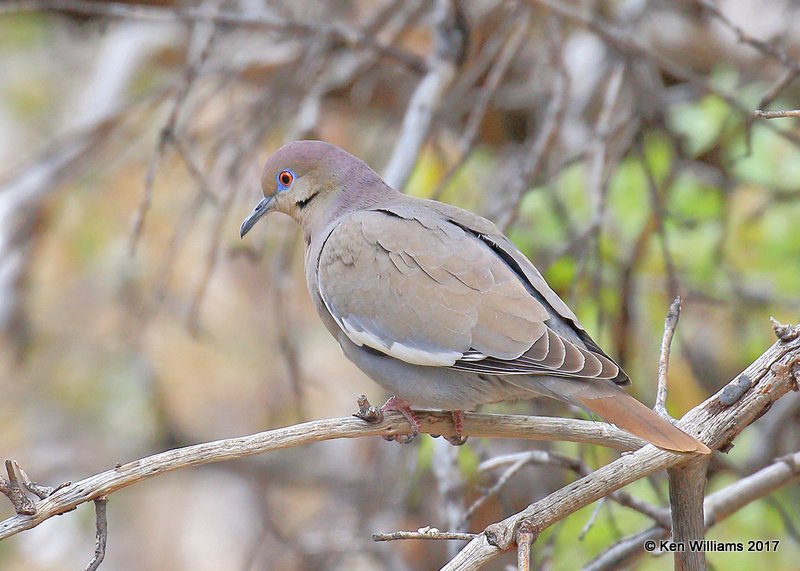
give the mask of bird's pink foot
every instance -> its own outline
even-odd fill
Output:
[[[451,414],[454,426],[455,436],[447,437],[446,438],[448,442],[455,446],[461,446],[466,442],[468,437],[463,435],[463,424],[464,420],[463,415],[463,411],[459,410],[453,410]]]
[[[388,411],[396,411],[402,414],[411,426],[413,432],[409,435],[401,435],[385,436],[384,439],[391,441],[393,440],[403,444],[409,443],[414,440],[419,433],[421,426],[420,422],[411,408],[410,403],[401,398],[396,396],[391,396],[380,409],[382,413]]]

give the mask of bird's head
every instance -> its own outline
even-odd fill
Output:
[[[265,215],[273,211],[282,212],[289,215],[309,233],[357,207],[373,204],[388,192],[394,192],[365,163],[334,145],[321,141],[296,141],[284,145],[268,158],[262,172],[261,183],[264,197],[241,225],[240,233],[242,237]]]

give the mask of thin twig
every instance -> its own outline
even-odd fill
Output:
[[[507,456],[514,457],[513,462],[501,475],[494,484],[472,503],[467,509],[464,514],[464,518],[465,522],[469,520],[476,511],[489,499],[495,495],[504,488],[508,481],[522,468],[532,461],[532,454],[540,451],[533,451],[526,453],[521,453]],[[486,470],[487,468],[482,464],[478,470]],[[498,460],[494,458],[490,462]]]
[[[12,504],[17,514],[26,515],[32,515],[36,513],[36,508],[33,502],[25,493],[24,487],[20,485],[15,469],[13,460],[5,460],[5,466],[8,476],[8,481],[4,478],[0,477],[0,492],[7,497]]]
[[[530,22],[530,11],[524,11],[520,17],[517,11],[512,17],[516,24],[496,61],[492,66],[475,104],[472,108],[468,117],[466,125],[458,143],[459,155],[442,178],[433,194],[433,199],[438,199],[461,167],[470,155],[476,144],[479,129],[487,111],[488,105],[498,88],[510,65],[523,45],[525,40]]]
[[[671,418],[666,409],[668,369],[671,345],[680,314],[681,306],[681,299],[679,295],[674,300],[670,306],[665,322],[660,351],[658,369],[658,384],[657,395],[654,409],[658,414],[667,419]]]
[[[626,75],[626,63],[620,60],[613,69],[604,94],[602,108],[597,121],[594,140],[591,147],[592,158],[589,170],[589,188],[592,216],[588,231],[588,243],[594,247],[594,270],[591,277],[591,291],[598,292],[602,290],[603,258],[601,247],[601,237],[606,220],[607,200],[613,163],[619,161],[620,155],[619,149],[615,153],[616,157],[612,158],[611,153],[613,129],[612,120],[616,119],[619,126],[620,114],[617,110],[621,98],[624,79]],[[598,307],[597,324],[599,329],[605,326],[605,306],[601,298]],[[587,254],[587,248],[581,251],[580,259]],[[583,260],[579,259],[579,263],[584,267]]]
[[[578,536],[578,540],[581,541],[583,540],[595,523],[596,519],[605,503],[605,498],[601,498],[595,505],[591,514],[589,518],[581,530]]]
[[[428,62],[428,72],[420,82],[412,95],[407,107],[400,134],[395,145],[393,153],[384,173],[384,179],[390,186],[402,191],[430,132],[434,116],[440,108],[446,89],[454,80],[456,69],[456,61],[461,55],[456,37],[460,34],[455,27],[455,5],[449,0],[438,0],[436,8],[435,29],[435,43]],[[462,43],[465,38],[459,38]]]
[[[515,169],[520,173],[509,182],[507,192],[509,203],[502,205],[502,211],[493,217],[500,228],[504,231],[514,225],[519,216],[521,203],[531,185],[540,175],[544,169],[548,153],[554,148],[564,115],[567,91],[566,78],[559,75],[554,82],[552,97],[548,108],[545,113],[544,122],[528,153],[522,160],[523,164]]]
[[[285,18],[270,14],[256,14],[220,11],[215,13],[203,7],[169,8],[158,6],[133,5],[116,2],[95,2],[88,0],[13,0],[0,6],[0,14],[36,11],[47,11],[82,14],[124,19],[166,22],[180,22],[211,21],[217,24],[246,28],[277,30],[296,34],[317,35],[332,38],[353,47],[373,50],[385,57],[394,60],[417,74],[423,73],[426,68],[425,63],[415,55],[390,45],[386,45],[360,30],[339,25],[308,22]]]
[[[71,482],[65,482],[55,486],[50,486],[39,484],[33,481],[16,461],[11,460],[12,465],[21,478],[23,487],[28,491],[41,499],[48,497],[61,488],[71,485]]]
[[[784,68],[784,69],[780,76],[768,90],[763,94],[758,106],[760,110],[772,103],[788,85],[790,85],[800,74],[800,68]],[[756,112],[754,115],[758,116]]]
[[[530,562],[531,548],[536,536],[534,532],[526,528],[521,528],[517,533],[517,567],[518,571],[530,571]]]
[[[433,443],[432,458],[432,472],[435,480],[437,492],[437,520],[450,529],[461,531],[465,530],[466,512],[464,495],[465,481],[458,461],[460,452],[460,448],[453,445],[443,438],[439,438]],[[457,543],[447,544],[447,553],[449,557],[454,557],[462,546]]]
[[[547,163],[547,158],[558,139],[565,113],[570,81],[562,64],[560,51],[561,45],[550,45],[550,58],[554,67],[554,75],[549,104],[543,116],[543,123],[537,136],[533,140],[529,150],[518,169],[515,177],[509,182],[507,191],[508,203],[503,205],[501,211],[495,214],[496,224],[505,231],[514,224],[518,216],[522,200],[531,183],[543,172]],[[554,39],[560,38],[560,29],[554,25],[553,30]]]
[[[149,162],[145,177],[144,191],[134,215],[128,248],[130,255],[134,255],[143,230],[147,214],[151,206],[156,173],[164,156],[167,146],[176,136],[176,128],[190,91],[202,66],[208,58],[216,37],[216,28],[211,27],[209,22],[214,16],[219,6],[219,0],[215,0],[211,6],[207,21],[198,21],[193,24],[192,38],[205,36],[199,49],[196,53],[189,54],[189,62],[184,71],[180,85],[177,89],[167,120],[159,132],[158,140]]]
[[[259,122],[254,129],[245,135],[238,137],[239,147],[230,146],[217,158],[224,173],[227,192],[215,213],[209,235],[209,242],[200,277],[192,292],[186,319],[187,327],[191,334],[197,336],[201,331],[200,312],[212,277],[217,268],[222,248],[222,237],[226,221],[241,185],[236,185],[236,177],[245,164],[249,162],[258,149],[258,144],[267,128],[266,122]]]
[[[767,119],[784,118],[800,118],[800,110],[773,110],[775,111],[761,110],[754,110],[754,114],[758,117]]]
[[[465,517],[469,518],[488,498],[498,493],[521,468],[528,464],[537,464],[555,466],[571,470],[581,476],[589,475],[592,471],[582,460],[551,452],[539,450],[531,451],[505,455],[482,462],[478,470],[482,472],[509,465],[493,486],[479,497],[468,509]],[[611,499],[620,505],[636,511],[652,519],[661,526],[667,529],[671,528],[671,521],[668,515],[664,510],[637,498],[622,490],[618,490],[608,495]]]
[[[355,84],[359,75],[376,64],[380,56],[377,52],[354,52],[346,50],[331,54],[332,60],[323,70],[316,81],[306,89],[286,137],[287,141],[313,138],[321,118],[322,101],[333,91]],[[419,17],[421,0],[415,2],[388,3],[384,9],[379,11],[364,25],[364,33],[370,36],[382,33],[386,41],[391,43]]]
[[[477,534],[472,533],[441,531],[435,528],[427,527],[414,531],[398,531],[390,533],[376,533],[372,534],[372,540],[378,542],[413,539],[440,540],[469,541],[475,538]]]
[[[526,10],[520,15],[516,10],[512,17],[515,22],[515,26],[510,33],[506,42],[499,56],[492,66],[486,78],[484,85],[479,94],[478,98],[469,115],[466,126],[457,144],[463,156],[474,143],[482,120],[485,115],[488,105],[512,62],[522,46],[527,34],[530,21],[530,11]]]
[[[705,92],[713,94],[722,99],[733,109],[744,116],[750,116],[752,111],[738,100],[735,95],[725,90],[717,88],[710,79],[675,63],[641,43],[636,37],[603,19],[594,16],[568,3],[557,2],[553,0],[527,0],[530,4],[542,7],[561,17],[584,26],[606,42],[609,46],[622,53],[637,59],[644,59],[652,62],[671,75],[696,86]],[[772,131],[796,146],[800,146],[800,137],[788,130],[780,129],[769,123],[765,123]]]
[[[646,156],[643,141],[638,139],[636,149],[646,179],[649,192],[653,218],[659,238],[663,260],[667,276],[668,295],[679,295],[681,291],[681,285],[670,250],[668,238],[665,226],[665,220],[667,216],[665,205],[649,161]],[[673,162],[672,167],[666,182],[665,188],[674,177],[676,172]]]
[[[96,539],[95,552],[92,559],[86,567],[84,571],[96,571],[103,561],[105,556],[108,532],[107,519],[107,497],[101,497],[94,500],[96,516]]]
[[[696,0],[703,8],[711,14],[734,34],[739,42],[746,44],[758,51],[762,54],[778,61],[783,67],[793,71],[800,71],[800,62],[794,59],[784,50],[776,44],[755,38],[746,32],[725,15],[719,7],[711,0]]]

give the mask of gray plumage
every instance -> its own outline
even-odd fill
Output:
[[[409,197],[387,186],[365,163],[334,146],[320,141],[302,141],[287,144],[267,160],[261,179],[265,197],[242,225],[242,237],[267,212],[275,210],[289,214],[303,227],[306,245],[305,268],[308,288],[320,317],[349,359],[380,385],[414,405],[454,411],[469,410],[481,404],[543,395],[576,404],[665,449],[706,452],[708,448],[651,411],[618,387],[630,383],[626,373],[593,342],[567,305],[550,288],[533,264],[488,220],[449,204]]]

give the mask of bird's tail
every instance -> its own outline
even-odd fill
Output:
[[[552,377],[527,377],[528,382],[520,383],[521,379],[513,384],[550,396],[576,404],[624,430],[663,449],[679,452],[710,453],[710,449],[700,441],[676,427],[610,381],[573,379]]]
[[[577,395],[573,397],[589,410],[626,431],[647,441],[663,449],[680,452],[693,452],[705,454],[709,454],[710,450],[706,445],[673,425],[667,420],[619,388],[617,394],[609,395],[589,396]]]

